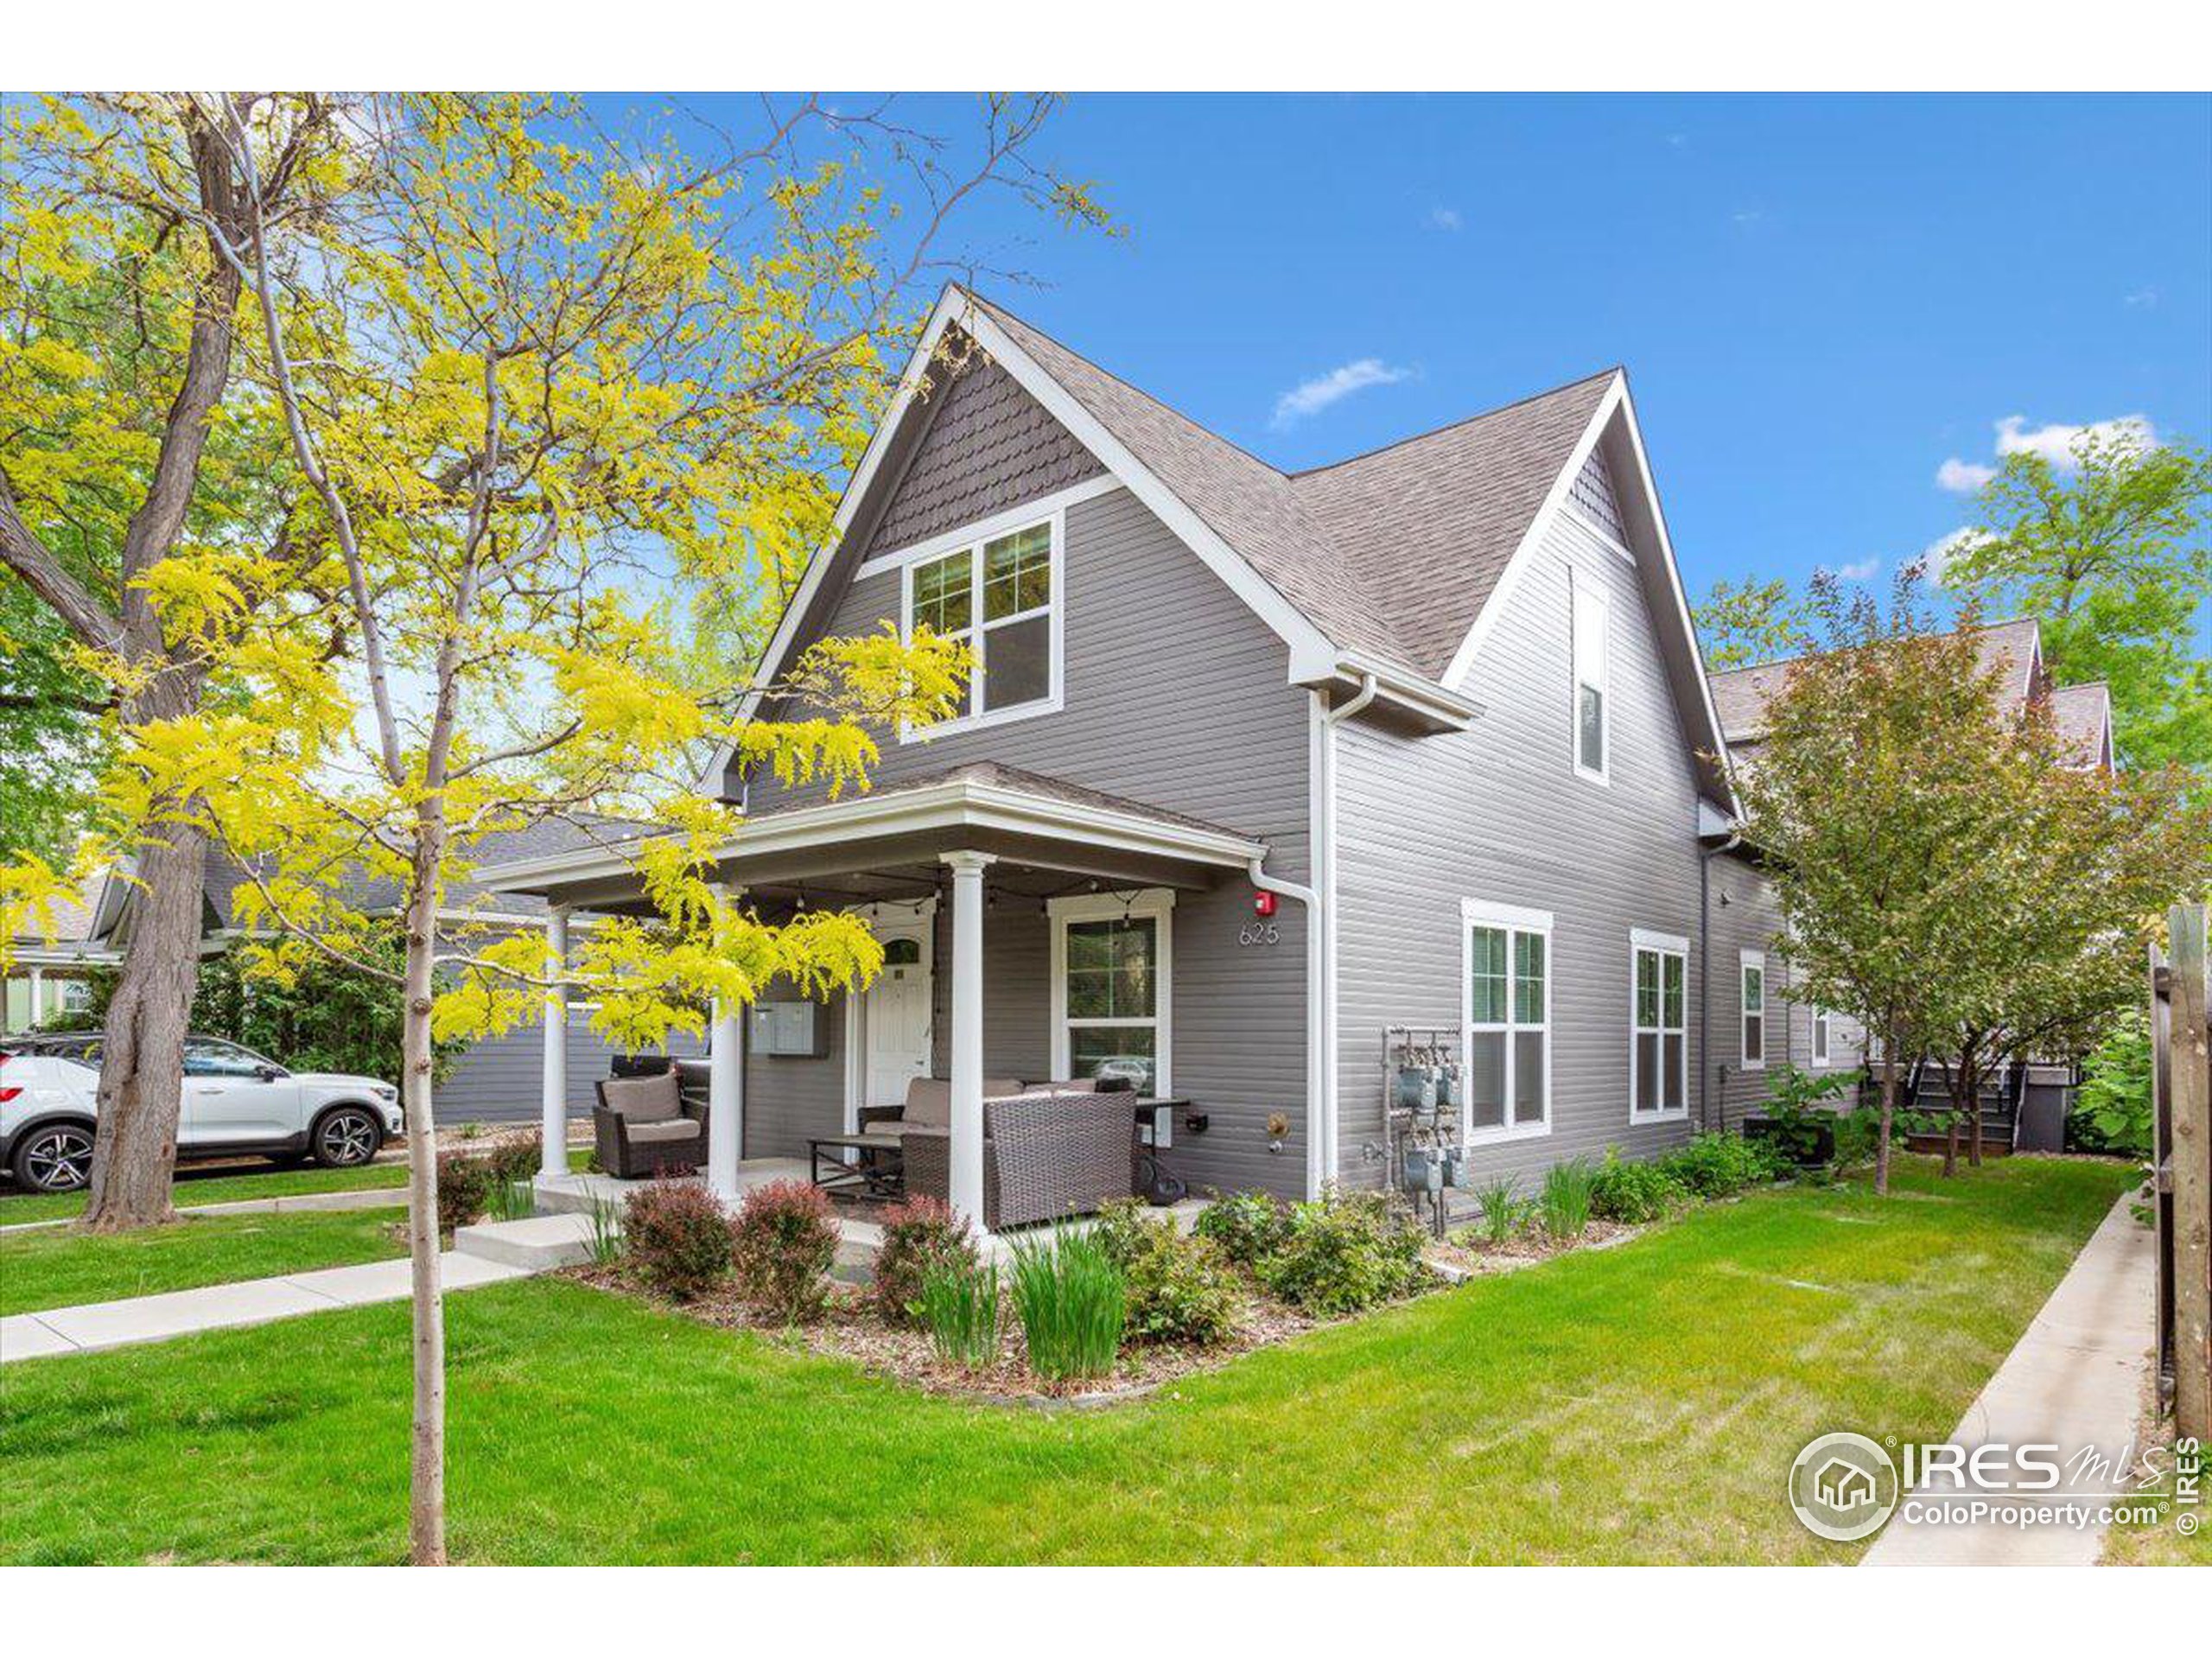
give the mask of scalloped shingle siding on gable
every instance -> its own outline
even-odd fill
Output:
[[[1570,499],[1578,510],[1618,541],[1625,542],[1626,533],[1602,455],[1592,450],[1570,487]]]
[[[1095,477],[1105,470],[1101,463],[998,364],[978,355],[939,395],[946,401],[932,413],[927,430],[869,543],[869,555],[892,552]]]

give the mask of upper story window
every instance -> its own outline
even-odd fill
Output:
[[[1811,1064],[1816,1067],[1826,1067],[1831,1065],[1833,1037],[1833,1016],[1827,1010],[1816,1008],[1813,1011],[1811,1024],[1810,1052]]]
[[[1740,957],[1742,1041],[1740,1056],[1745,1071],[1763,1070],[1766,1060],[1765,964],[1763,951],[1742,951]]]
[[[982,722],[1056,709],[1060,696],[1059,519],[1056,517],[904,566],[902,632],[909,638],[918,625],[969,645],[977,660],[954,723]],[[945,729],[942,724],[918,736]]]
[[[1687,938],[1636,931],[1632,935],[1633,975],[1630,1108],[1631,1121],[1686,1114],[1688,1058],[1686,1007]]]
[[[1552,918],[1549,913],[1463,900],[1465,973],[1463,1007],[1465,1034],[1464,1119],[1469,1141],[1497,1139],[1548,1133],[1550,1074],[1549,964]]]
[[[1607,780],[1609,756],[1609,602],[1593,586],[1578,580],[1573,585],[1572,599],[1573,713],[1574,769],[1579,775],[1601,782]]]

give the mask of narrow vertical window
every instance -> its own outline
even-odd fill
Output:
[[[1763,952],[1745,951],[1740,957],[1741,987],[1742,1065],[1746,1071],[1764,1070],[1766,1059],[1766,1027],[1764,963]]]
[[[1832,1015],[1827,1010],[1815,1009],[1812,1018],[1811,1039],[1811,1062],[1815,1067],[1826,1067],[1831,1064],[1832,1032]]]
[[[1548,982],[1550,917],[1545,913],[1468,903],[1462,907],[1466,924],[1465,938],[1465,1127],[1471,1139],[1544,1133],[1548,1126],[1550,1002]]]
[[[1630,1121],[1687,1113],[1688,1070],[1686,976],[1687,939],[1645,933],[1635,934],[1632,953]]]
[[[1577,582],[1572,592],[1574,766],[1578,773],[1601,781],[1607,777],[1609,750],[1608,658],[1609,603],[1593,587]]]

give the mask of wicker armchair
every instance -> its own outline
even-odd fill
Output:
[[[674,1170],[695,1170],[707,1160],[706,1109],[686,1097],[677,1070],[671,1069],[651,1075],[607,1078],[595,1084],[598,1103],[593,1113],[597,1159],[601,1167],[619,1179],[638,1179]]]
[[[1133,1115],[1127,1096],[1084,1090],[1027,1094],[985,1100],[983,1224],[991,1230],[1096,1212],[1105,1202],[1132,1193]],[[950,1134],[920,1129],[906,1134],[902,1145],[907,1193],[949,1198]]]

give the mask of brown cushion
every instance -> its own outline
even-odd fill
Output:
[[[909,1125],[947,1125],[950,1121],[950,1084],[944,1080],[918,1077],[910,1080],[901,1121]]]
[[[625,1116],[624,1135],[631,1144],[659,1144],[687,1141],[697,1137],[700,1125],[693,1120],[683,1118],[639,1121]]]
[[[1001,1098],[1025,1093],[1025,1084],[1018,1079],[985,1077],[982,1085],[982,1096],[986,1099]]]
[[[621,1115],[630,1125],[675,1119],[680,1115],[680,1082],[676,1073],[671,1071],[649,1077],[608,1080],[601,1085],[604,1101],[609,1109]]]

